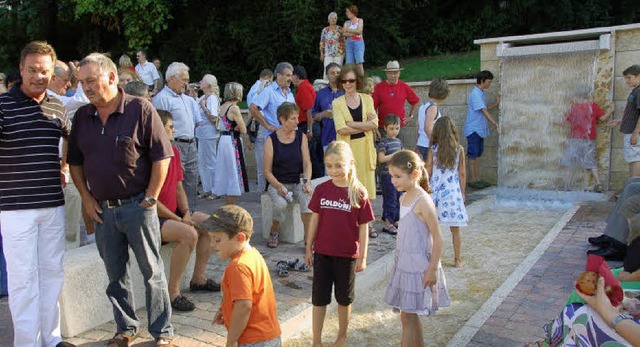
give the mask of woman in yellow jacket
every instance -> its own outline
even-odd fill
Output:
[[[357,177],[366,188],[370,201],[376,198],[375,172],[377,161],[374,140],[374,133],[378,126],[378,119],[375,111],[372,97],[367,94],[357,92],[364,87],[364,78],[357,66],[353,64],[348,64],[342,67],[339,86],[346,91],[344,95],[334,100],[332,104],[334,122],[337,134],[337,140],[349,143],[355,159]],[[374,238],[378,235],[374,229],[370,227],[370,236]]]

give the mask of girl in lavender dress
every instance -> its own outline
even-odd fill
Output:
[[[431,139],[431,150],[428,155],[427,164],[427,170],[431,178],[430,184],[433,190],[432,197],[436,207],[439,222],[442,227],[449,227],[452,235],[454,254],[454,267],[463,267],[461,252],[461,240],[460,227],[467,225],[468,217],[465,205],[465,193],[466,181],[464,149],[460,143],[456,127],[450,117],[445,116],[437,120],[434,126]]]
[[[400,197],[400,216],[394,266],[385,295],[385,303],[400,311],[402,326],[402,346],[424,346],[421,323],[418,315],[432,315],[441,307],[450,306],[450,299],[446,285],[445,275],[440,263],[442,248],[442,239],[435,207],[429,195],[428,175],[422,161],[416,153],[408,150],[402,150],[395,153],[388,164],[394,186],[400,191],[406,192]]]

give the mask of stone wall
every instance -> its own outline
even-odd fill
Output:
[[[625,84],[622,73],[627,67],[636,64],[640,64],[640,29],[626,30],[616,31],[612,38],[615,49],[612,53],[613,65],[613,101],[616,109],[614,115],[616,120],[621,118],[631,89]],[[617,129],[613,129],[612,142],[610,180],[611,189],[623,189],[629,174],[628,165],[624,160],[622,154],[623,141],[623,136]]]

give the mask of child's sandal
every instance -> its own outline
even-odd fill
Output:
[[[280,277],[286,277],[289,275],[288,266],[287,262],[285,261],[278,261],[276,267],[277,275]]]
[[[288,268],[296,271],[303,272],[307,272],[311,270],[311,269],[305,262],[301,261],[297,258],[293,261],[289,261],[287,262]]]
[[[267,246],[270,248],[275,248],[278,246],[279,242],[279,233],[277,232],[271,232],[267,241]]]

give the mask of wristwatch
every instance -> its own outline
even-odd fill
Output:
[[[152,197],[146,196],[145,196],[143,200],[147,202],[150,206],[152,206],[156,205],[157,201],[157,199]]]
[[[617,324],[623,320],[628,319],[633,319],[633,317],[627,313],[620,313],[620,314],[613,318],[613,319],[610,324],[610,328],[614,329]]]

